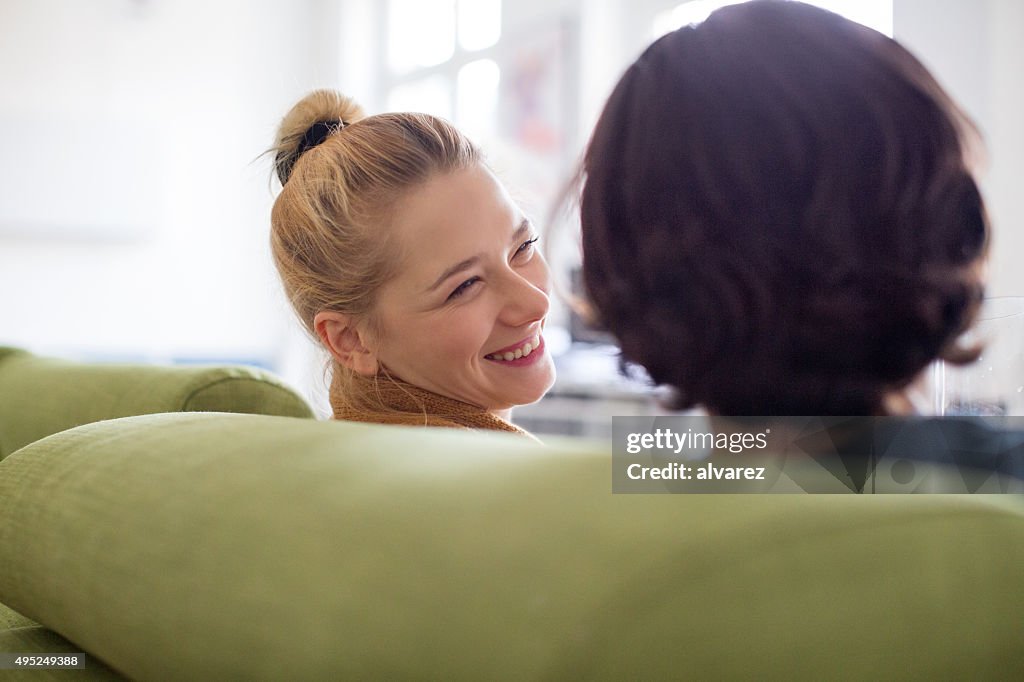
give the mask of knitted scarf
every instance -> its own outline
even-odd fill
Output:
[[[514,433],[533,438],[528,432],[481,408],[422,389],[399,379],[383,375],[372,377],[355,376],[344,394],[337,382],[332,382],[330,389],[330,399],[334,419],[376,423],[492,430]]]

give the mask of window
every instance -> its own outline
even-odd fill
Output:
[[[420,111],[437,115],[451,120],[476,141],[486,141],[496,134],[501,70],[495,54],[501,37],[501,0],[390,0],[387,6],[386,61],[381,79],[384,89],[385,109],[393,111]]]

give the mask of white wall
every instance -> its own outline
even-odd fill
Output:
[[[0,232],[0,341],[44,352],[111,357],[247,359],[273,363],[290,322],[270,263],[267,240],[271,196],[268,161],[252,162],[270,144],[277,121],[302,93],[315,85],[334,84],[337,68],[332,27],[338,24],[333,2],[310,0],[291,2],[231,0],[90,0],[5,0],[0,6],[0,125],[9,130],[24,120],[62,122],[104,134],[111,122],[148,131],[139,169],[157,179],[152,210],[142,212],[133,237],[61,239],[33,235],[32,230]],[[104,139],[94,139],[91,148],[97,156],[89,162],[109,202],[124,201],[125,171],[103,156]],[[59,202],[72,191],[57,185],[39,190],[41,199]]]

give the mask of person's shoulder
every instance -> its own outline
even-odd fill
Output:
[[[1024,478],[1024,418],[1002,417],[919,417],[911,418],[885,419],[875,441],[881,446],[880,456],[901,457],[945,463],[965,467],[985,469]]]

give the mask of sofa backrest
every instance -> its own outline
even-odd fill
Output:
[[[929,495],[612,495],[607,447],[537,446],[518,436],[246,415],[164,414],[90,424],[35,442],[0,463],[0,601],[60,634],[132,679],[834,679],[999,679],[1024,668],[1024,589],[1024,511],[1017,499]]]
[[[0,350],[0,460],[28,443],[62,430],[101,420],[163,412],[200,411],[232,412],[301,417],[313,417],[311,409],[302,398],[269,372],[251,367],[203,366],[159,366],[139,364],[82,363],[37,356],[23,350],[3,346]]]

